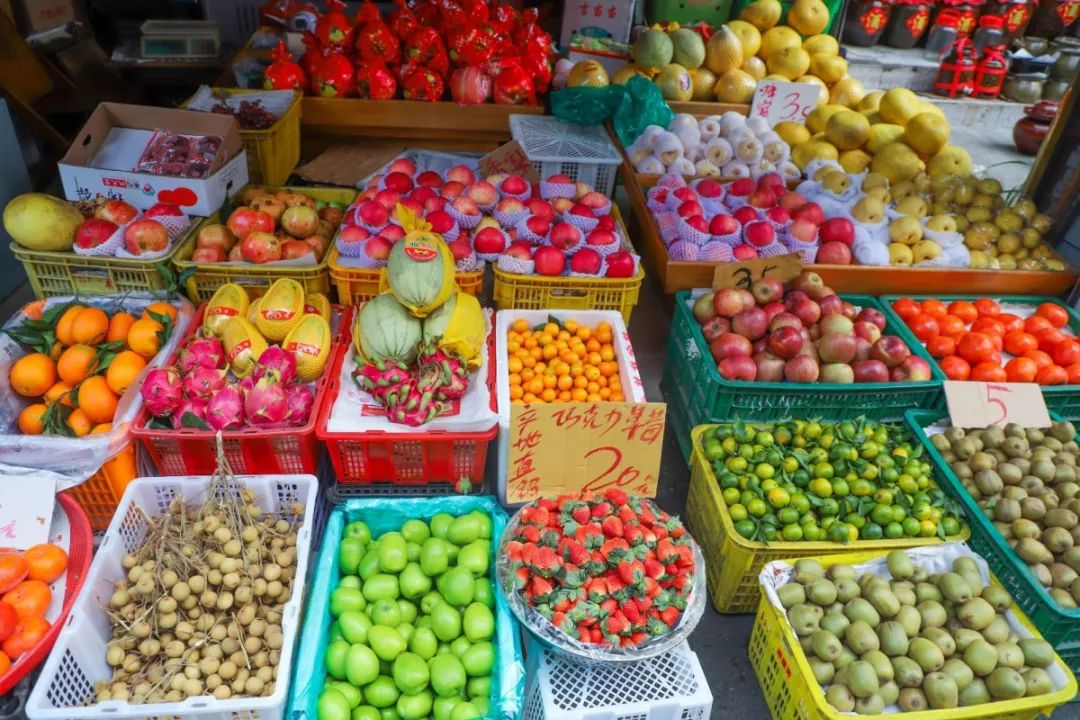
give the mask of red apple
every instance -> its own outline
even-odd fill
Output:
[[[536,249],[533,258],[537,274],[545,276],[557,276],[562,275],[566,265],[566,255],[560,250],[551,246],[541,246]]]
[[[422,187],[417,187],[410,193],[410,197],[418,201],[424,206],[428,201],[439,197],[433,188],[421,186]],[[319,211],[321,217],[325,209],[332,206],[327,206]]]
[[[858,310],[850,303],[844,300],[843,305],[843,314],[850,319],[854,320],[857,316]],[[825,288],[831,293],[832,291],[831,289]]]
[[[448,181],[454,181],[466,185],[471,183],[475,180],[475,176],[472,170],[468,166],[462,165],[456,165],[446,172],[446,177]]]
[[[821,298],[818,302],[821,312],[823,318],[831,315],[843,315],[843,301],[836,295],[828,295]]]
[[[696,192],[702,197],[709,198],[719,198],[723,193],[723,186],[716,180],[709,177],[698,182],[695,187]]]
[[[400,171],[388,173],[383,180],[383,184],[385,188],[400,194],[407,193],[413,189],[413,182],[410,176]]]
[[[756,249],[749,245],[745,244],[741,244],[733,248],[733,252],[734,260],[739,261],[745,261],[755,259],[759,256]]]
[[[603,215],[598,218],[596,229],[608,231],[614,233],[616,229],[615,223],[611,215]]]
[[[883,383],[889,381],[889,369],[884,363],[876,359],[867,359],[869,360],[857,361],[852,365],[856,383]]]
[[[447,200],[453,200],[460,197],[466,186],[460,182],[454,181],[448,181],[440,188],[440,195]]]
[[[422,202],[415,198],[403,198],[398,205],[407,208],[417,215],[422,216],[424,212],[424,207]]]
[[[858,313],[856,317],[856,321],[865,321],[873,324],[883,331],[886,325],[886,319],[883,313],[876,309],[869,307],[863,307]]]
[[[252,209],[245,207],[239,207],[233,210],[226,222],[226,226],[238,240],[243,240],[250,233],[256,231],[267,233],[273,233],[275,228],[275,222],[272,216],[262,211]]]
[[[732,213],[732,215],[739,224],[744,226],[759,219],[759,217],[756,209],[748,205],[744,205],[736,209]]]
[[[764,209],[775,206],[777,201],[776,193],[770,187],[759,187],[750,194],[748,202],[753,207]]]
[[[772,223],[783,225],[789,222],[791,220],[789,211],[781,207],[777,206],[769,208],[766,212],[766,216]]]
[[[406,235],[404,229],[397,225],[393,224],[388,224],[381,230],[379,234],[392,242],[396,242]]]
[[[448,244],[448,245],[454,257],[455,262],[459,262],[470,257],[474,252],[466,236],[463,234]]]
[[[738,232],[740,228],[740,224],[735,218],[727,214],[721,213],[716,215],[710,220],[709,227],[709,231],[712,235],[721,236],[726,236]]]
[[[791,282],[791,289],[806,293],[809,297],[809,288],[820,288],[824,287],[824,283],[820,276],[816,272],[805,270]]]
[[[870,353],[872,346],[872,342],[865,338],[860,336],[856,336],[856,352],[854,360],[855,362],[869,360],[870,358]]]
[[[124,225],[133,221],[138,214],[137,208],[126,202],[121,200],[109,200],[95,210],[94,217],[98,219],[106,220],[117,225]]]
[[[812,383],[817,382],[820,371],[818,362],[812,357],[808,355],[797,355],[786,362],[784,372],[785,379],[790,382],[799,383]]]
[[[485,255],[493,255],[501,253],[507,246],[507,242],[505,234],[497,228],[488,226],[479,230],[473,238],[473,242],[476,252]]]
[[[598,252],[590,248],[581,248],[571,259],[570,264],[570,268],[572,272],[594,275],[598,274],[601,270],[603,258]]]
[[[794,357],[804,345],[804,339],[800,330],[790,326],[784,325],[771,332],[769,336],[768,351],[777,356],[786,359]]]
[[[699,232],[707,234],[709,231],[709,226],[707,221],[700,215],[696,215],[684,219],[684,222],[691,227]]]
[[[749,178],[740,178],[731,182],[728,188],[728,194],[738,197],[747,197],[755,190],[755,182]]]
[[[798,317],[784,310],[778,311],[770,321],[769,328],[770,332],[775,331],[782,327],[792,327],[798,330],[802,329],[802,322]]]
[[[871,357],[880,361],[891,369],[899,365],[910,355],[910,350],[900,337],[892,335],[885,335],[872,345],[871,352]]]
[[[843,384],[849,384],[854,383],[855,379],[854,371],[851,365],[844,363],[829,363],[821,366],[820,371],[820,379],[822,383]]]
[[[77,228],[75,235],[75,246],[86,249],[95,247],[107,241],[116,231],[119,227],[114,223],[105,219],[91,218],[83,221]]]
[[[404,174],[408,177],[415,176],[417,169],[415,162],[409,158],[395,158],[387,168],[387,173],[392,173],[399,172]]]
[[[766,351],[761,351],[756,353],[753,357],[757,370],[757,374],[756,379],[761,382],[782,382],[784,375],[785,360],[782,359]]]
[[[771,172],[761,175],[757,180],[757,188],[770,188],[778,195],[786,190],[786,182],[781,174],[777,172]]]
[[[820,322],[816,327],[820,332],[821,335],[844,335],[853,336],[854,329],[852,321],[841,314],[831,314],[822,318]]]
[[[832,242],[840,242],[850,247],[853,243],[854,239],[854,225],[850,219],[843,217],[835,217],[824,221],[820,227],[820,238],[823,243]]]
[[[752,282],[750,290],[755,300],[759,304],[764,305],[778,301],[783,297],[783,285],[778,279],[769,277],[763,277]]]
[[[817,226],[824,222],[824,214],[821,207],[816,203],[812,202],[808,202],[795,209],[792,213],[792,218],[797,220],[800,219],[805,219]]]
[[[674,197],[682,202],[691,201],[689,200],[697,201],[699,197],[693,189],[688,187],[681,187],[676,189],[672,193],[673,197]]]
[[[711,343],[720,336],[731,331],[731,321],[726,318],[714,315],[702,325],[702,333],[707,343]]]
[[[805,219],[795,219],[789,227],[787,232],[794,238],[805,243],[813,243],[817,239],[818,231],[817,226]]]
[[[781,195],[778,202],[779,206],[789,211],[789,213],[807,203],[806,199],[799,193],[792,190]]]
[[[815,301],[808,299],[798,301],[792,306],[791,311],[793,314],[800,318],[804,326],[808,327],[817,323],[821,316],[821,310],[819,305]]]
[[[881,336],[881,329],[873,323],[867,321],[859,320],[854,323],[854,332],[857,337],[862,338],[871,344],[875,343]]]
[[[502,191],[507,194],[517,196],[530,191],[530,185],[522,178],[518,176],[509,176],[502,182],[501,187]]]
[[[151,220],[139,220],[129,224],[124,231],[124,245],[128,253],[135,255],[164,251],[168,246],[168,234],[165,228],[158,222]]]
[[[440,234],[444,234],[450,231],[456,223],[453,217],[447,212],[441,210],[437,210],[428,213],[425,219],[432,226],[432,231]]]
[[[574,184],[574,182],[571,178],[566,175],[560,174],[556,174],[548,177],[546,181],[552,184]]]
[[[718,362],[717,368],[722,377],[728,380],[753,382],[756,378],[757,374],[757,367],[753,359],[748,356],[735,356],[731,357],[726,357]]]
[[[852,255],[849,246],[839,241],[829,241],[822,244],[819,248],[816,257],[817,264],[836,265],[850,265],[852,261]]]
[[[710,351],[714,359],[718,362],[725,357],[742,356],[749,357],[752,353],[752,343],[745,336],[730,332],[721,335],[714,340],[710,345]]]
[[[374,198],[374,202],[381,204],[388,212],[392,212],[396,206],[401,200],[401,193],[388,189],[378,191]]]
[[[227,256],[223,250],[219,247],[197,247],[193,252],[190,261],[197,264],[209,264],[222,262],[226,261]]]
[[[143,217],[147,219],[158,217],[182,217],[183,213],[178,206],[170,203],[158,202],[153,205],[143,213]]]
[[[342,228],[338,236],[341,242],[346,243],[354,243],[363,241],[370,237],[371,233],[361,226],[357,225],[348,225]]]
[[[381,236],[373,236],[367,240],[364,247],[364,251],[370,259],[378,261],[386,261],[393,247],[393,243],[388,239]]]
[[[549,221],[553,220],[555,216],[555,212],[551,204],[544,200],[538,197],[532,197],[526,203],[526,207],[532,215],[544,218]]]
[[[704,214],[704,210],[697,200],[687,200],[679,205],[677,209],[677,214],[679,217],[688,218],[692,216],[700,216]]]
[[[537,236],[542,238],[547,236],[551,229],[550,221],[543,217],[534,215],[526,219],[525,224],[529,231]]]
[[[635,264],[633,255],[629,252],[621,250],[608,255],[605,260],[605,276],[616,278],[629,278],[635,275]]]
[[[770,302],[764,305],[762,309],[763,309],[770,324],[775,317],[781,313],[785,312],[784,304],[775,301],[774,302]]]
[[[439,188],[442,184],[442,179],[439,174],[433,171],[426,171],[419,174],[416,179],[416,184],[422,186],[433,188]]]
[[[767,331],[768,319],[763,309],[752,306],[737,313],[732,319],[732,327],[734,332],[744,336],[753,341],[763,337]]]
[[[724,317],[732,318],[747,307],[743,297],[736,289],[726,288],[715,292],[713,297],[714,305],[714,309],[717,315]]]
[[[465,191],[466,196],[470,198],[480,206],[491,206],[495,204],[499,198],[498,191],[491,183],[481,180],[473,183],[468,186]]]
[[[909,355],[897,366],[891,369],[890,378],[893,382],[918,382],[931,380],[932,374],[929,364],[923,359],[913,355]]]
[[[758,248],[765,247],[775,242],[775,231],[771,224],[764,221],[754,221],[744,226],[744,238],[747,243]]]
[[[849,363],[853,361],[857,347],[856,339],[853,335],[841,334],[825,334],[817,343],[817,349],[822,362],[829,363]]]
[[[531,244],[525,241],[514,241],[501,253],[520,260],[528,260],[532,259]]]
[[[611,231],[598,228],[589,233],[584,240],[588,245],[597,246],[608,246],[613,245],[617,242],[617,238]]]
[[[551,229],[549,240],[553,246],[563,251],[572,249],[578,245],[582,239],[582,234],[580,230],[569,223],[561,222],[555,224]]]

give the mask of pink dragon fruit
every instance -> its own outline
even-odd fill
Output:
[[[429,345],[422,349],[419,358],[421,383],[420,387],[421,391],[431,391],[437,400],[448,401],[459,399],[464,396],[468,386],[469,372],[461,360],[451,355],[434,345]]]
[[[244,396],[240,388],[235,384],[227,384],[211,396],[207,404],[205,417],[207,424],[214,430],[231,430],[238,429],[244,426]]]
[[[226,358],[222,343],[217,337],[211,334],[204,335],[200,332],[193,336],[180,352],[177,365],[185,376],[197,368],[217,369],[226,367]]]
[[[285,421],[289,408],[285,387],[279,380],[275,370],[267,370],[263,377],[245,394],[244,409],[249,424],[257,426],[268,426],[279,425]]]
[[[270,370],[276,371],[281,383],[287,386],[296,380],[296,358],[294,354],[286,351],[276,345],[271,345],[260,356],[252,372],[252,376],[255,381],[259,380]]]
[[[387,416],[392,422],[417,427],[426,424],[445,412],[448,408],[445,404],[434,399],[431,391],[421,390],[418,379],[410,378],[389,392],[387,396]]]
[[[227,379],[225,370],[201,367],[197,367],[183,378],[183,388],[185,396],[207,400],[217,391],[224,387]]]
[[[178,430],[184,428],[185,416],[188,416],[189,424],[185,427],[192,427],[190,415],[195,417],[205,425],[206,423],[206,409],[207,405],[205,400],[199,398],[189,397],[181,402],[173,413],[172,419],[173,429]]]
[[[150,414],[156,417],[166,417],[172,414],[180,404],[183,398],[181,378],[179,371],[175,368],[154,368],[147,373],[141,389],[141,396]]]
[[[302,426],[307,423],[314,403],[314,395],[308,386],[300,384],[293,384],[286,387],[288,411],[285,421],[287,425],[294,427]]]
[[[378,360],[373,362],[368,362],[357,356],[358,368],[353,371],[352,376],[359,387],[367,392],[380,402],[385,403],[388,393],[405,383],[409,378],[409,366],[403,362],[398,362]]]

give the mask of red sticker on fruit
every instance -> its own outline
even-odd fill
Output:
[[[237,309],[225,306],[216,306],[207,309],[206,315],[211,316],[229,316],[229,317],[238,315]]]
[[[405,254],[409,256],[410,258],[419,262],[428,262],[434,260],[438,254],[438,250],[431,242],[426,239],[420,238],[406,238],[402,241]]]
[[[292,319],[296,314],[290,310],[280,310],[267,310],[261,311],[263,318],[268,321],[287,321]]]
[[[227,353],[227,357],[230,364],[240,355],[251,347],[251,340],[244,340],[234,346],[231,351]]]
[[[295,353],[298,352],[314,356],[318,356],[320,351],[319,347],[308,343],[293,341],[285,348],[287,351]]]

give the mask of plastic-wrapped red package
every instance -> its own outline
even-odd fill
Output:
[[[315,36],[322,48],[326,49],[333,48],[345,48],[349,47],[353,33],[353,23],[344,15],[345,3],[341,0],[328,0],[327,4],[328,8],[327,12],[320,17],[315,26]]]
[[[521,67],[532,77],[535,91],[540,94],[546,94],[550,89],[552,78],[552,69],[548,54],[542,48],[539,43],[532,42],[526,45],[519,59]]]
[[[442,77],[437,73],[423,66],[406,64],[402,69],[402,79],[401,83],[404,98],[410,100],[416,100],[434,102],[441,100],[445,92],[445,85]]]
[[[447,51],[442,38],[435,29],[428,27],[419,27],[407,35],[404,39],[403,48],[403,58],[406,63],[424,65],[437,72],[444,75],[448,72],[449,66]]]
[[[498,43],[496,38],[489,30],[473,24],[468,23],[452,30],[447,33],[447,43],[450,59],[456,66],[477,65],[486,63],[494,57],[498,48]]]
[[[487,22],[489,18],[490,7],[487,0],[460,0],[460,4],[465,14],[471,22],[478,24],[483,24]]]
[[[398,82],[395,72],[380,61],[362,61],[357,65],[356,74],[356,83],[357,93],[360,98],[379,100],[387,100],[392,99],[397,95]]]
[[[444,32],[448,32],[452,28],[460,26],[470,22],[471,18],[467,15],[459,4],[454,0],[436,0],[439,16],[439,21],[437,27]]]
[[[311,83],[313,94],[323,97],[347,97],[353,95],[355,91],[355,72],[351,61],[343,54],[339,52],[332,52],[324,58],[312,76]]]
[[[171,177],[202,178],[206,177],[221,145],[221,138],[214,136],[182,135],[166,129],[156,129],[133,170],[137,172]]]
[[[480,66],[469,66],[454,70],[450,79],[449,86],[452,99],[461,105],[480,104],[490,101],[492,88],[492,80],[486,69]]]
[[[537,24],[538,14],[536,8],[529,8],[520,14],[518,23],[513,32],[513,47],[523,48],[530,44],[539,44],[546,54],[550,56],[552,49],[552,37]]]
[[[280,41],[277,47],[272,51],[271,56],[273,61],[264,72],[263,88],[268,90],[293,89],[306,89],[308,85],[307,77],[302,67],[293,61],[292,56],[289,52],[284,41]]]
[[[358,16],[359,26],[356,32],[356,50],[361,60],[378,60],[388,64],[395,64],[401,62],[401,50],[399,38],[382,19],[377,6],[369,0],[365,0],[360,9]]]
[[[496,104],[521,105],[537,105],[535,88],[532,77],[521,65],[517,58],[507,57],[501,57],[491,62],[488,69],[494,77],[493,82],[493,99]]]
[[[489,12],[488,23],[496,32],[506,37],[510,37],[513,29],[518,22],[518,11],[514,7],[504,4],[496,2],[492,2]]]
[[[433,0],[421,0],[412,5],[411,10],[413,14],[420,24],[429,27],[439,27],[441,20],[438,7]]]
[[[397,6],[395,10],[390,13],[388,17],[388,24],[392,32],[397,36],[402,39],[421,26],[421,24],[411,9],[405,4],[403,0],[394,0]]]
[[[300,59],[300,65],[309,81],[308,89],[313,92],[314,90],[310,83],[316,71],[324,58],[323,52],[319,46],[318,41],[312,33],[306,33],[300,37],[305,48],[305,52]]]

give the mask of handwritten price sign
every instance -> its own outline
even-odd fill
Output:
[[[771,128],[781,122],[793,122],[802,123],[811,110],[818,106],[820,87],[810,83],[800,83],[777,81],[759,81],[752,100],[750,116],[765,118]]]
[[[532,183],[539,182],[539,175],[523,149],[517,141],[512,140],[479,159],[479,166],[485,177],[498,174],[509,174],[521,176],[528,182]]]
[[[801,257],[797,252],[768,258],[762,258],[741,262],[721,263],[715,267],[712,289],[738,288],[749,289],[753,282],[764,277],[770,277],[786,283],[798,276],[802,270]]]
[[[955,427],[966,428],[981,428],[1015,423],[1026,428],[1042,428],[1050,426],[1051,422],[1039,385],[1032,383],[998,383],[945,381],[943,385],[948,406],[951,424]]]
[[[512,407],[509,437],[509,464],[507,472],[507,503],[512,504],[530,501],[539,497],[584,491],[602,492],[613,487],[649,497],[655,496],[657,485],[666,414],[666,403],[571,403],[558,405],[528,405],[516,404]]]
[[[48,542],[55,501],[56,487],[55,479],[40,477],[29,477],[27,482],[18,482],[15,478],[7,477],[6,482],[0,483],[0,547],[12,548],[23,550],[38,544]]]

